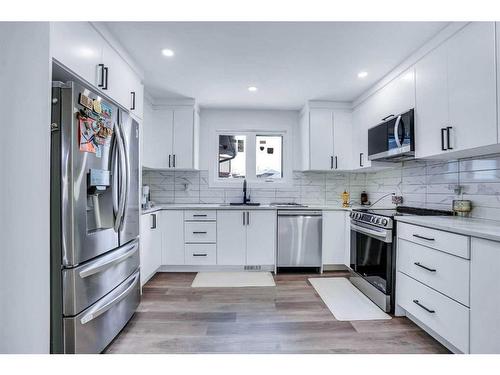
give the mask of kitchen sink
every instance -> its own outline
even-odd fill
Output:
[[[254,202],[249,202],[245,203],[241,202],[232,202],[228,205],[233,206],[260,206],[260,203]]]

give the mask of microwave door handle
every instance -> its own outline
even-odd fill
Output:
[[[403,147],[399,138],[399,127],[401,120],[401,115],[399,115],[396,120],[394,127],[394,138],[399,149],[400,148]]]

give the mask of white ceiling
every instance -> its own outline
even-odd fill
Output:
[[[179,98],[194,98],[202,107],[214,107],[298,109],[308,100],[352,101],[442,29],[447,23],[439,22],[213,22],[117,22],[105,24],[145,72],[145,89],[154,99]],[[165,58],[161,53],[162,48],[169,48],[175,51],[175,57]],[[364,79],[359,79],[356,74],[364,69],[370,74]],[[252,93],[246,89],[251,85],[258,86],[258,92]]]

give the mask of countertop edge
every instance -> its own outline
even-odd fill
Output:
[[[473,237],[485,239],[500,242],[500,222],[492,220],[472,218],[437,216],[396,216],[395,219],[400,222],[417,225],[430,228],[458,234]],[[497,233],[491,232],[495,229],[499,232]],[[445,223],[447,219],[449,222]]]

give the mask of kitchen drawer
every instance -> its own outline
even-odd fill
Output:
[[[469,352],[469,309],[402,273],[398,271],[397,275],[396,294],[396,303],[416,318],[445,339],[461,351],[465,353]]]
[[[216,210],[185,210],[184,213],[184,220],[187,221],[215,221],[216,219]]]
[[[140,276],[138,270],[109,293],[90,307],[74,317],[68,317],[63,319],[64,333],[65,338],[64,343],[65,353],[71,354],[100,353],[116,336],[123,328],[135,312],[140,302]]]
[[[468,260],[401,239],[399,239],[397,249],[397,266],[398,270],[404,273],[434,289],[469,307],[469,288],[470,272],[469,267],[470,263]]]
[[[457,234],[429,228],[405,223],[398,223],[397,228],[398,238],[402,238],[412,242],[418,243],[432,248],[464,258],[469,259],[470,257],[470,237]]]
[[[185,244],[185,265],[216,265],[216,244]]]
[[[216,243],[216,222],[185,222],[184,226],[185,228],[185,243]]]
[[[62,271],[63,296],[63,314],[66,316],[72,316],[76,315],[97,301],[105,295],[114,289],[139,268],[139,240],[134,240],[129,243],[80,266]]]

